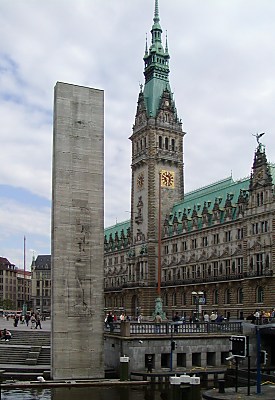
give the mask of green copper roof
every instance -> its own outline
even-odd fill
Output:
[[[152,38],[150,47],[148,52],[147,40],[144,58],[145,68],[144,72],[145,78],[145,83],[143,92],[148,116],[155,117],[160,104],[160,100],[165,89],[171,92],[169,81],[169,59],[170,57],[168,53],[167,38],[165,49],[163,48],[162,41],[162,30],[160,24],[158,0],[155,0],[154,24],[153,25],[151,31]]]
[[[116,224],[110,227],[108,227],[104,229],[104,233],[109,241],[110,234],[114,240],[116,232],[120,235],[123,229],[125,236],[127,235],[127,229],[130,228],[130,220],[127,220]]]
[[[224,208],[226,200],[230,197],[231,203],[233,206],[237,203],[239,195],[241,190],[246,192],[249,188],[249,177],[241,180],[235,181],[230,177],[186,194],[184,200],[173,207],[171,214],[171,220],[175,214],[180,221],[182,216],[185,211],[187,217],[191,217],[193,210],[196,210],[198,216],[201,216],[205,204],[209,210],[212,210],[214,205],[217,200],[220,208]]]
[[[222,180],[188,193],[185,195],[184,200],[174,205],[169,216],[169,225],[172,226],[175,217],[180,224],[184,216],[187,217],[188,226],[188,230],[191,229],[193,212],[195,212],[198,218],[198,228],[202,228],[202,219],[203,209],[206,207],[208,214],[212,215],[214,206],[217,205],[221,213],[221,217],[220,221],[222,224],[224,217],[224,212],[227,202],[230,201],[232,208],[232,219],[236,217],[236,207],[240,195],[244,198],[249,196],[250,177],[234,181],[231,176]],[[269,163],[269,167],[273,183],[275,182],[275,165]]]

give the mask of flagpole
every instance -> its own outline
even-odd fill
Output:
[[[157,274],[157,297],[155,301],[155,310],[153,314],[153,318],[154,317],[158,314],[163,318],[165,317],[165,313],[163,312],[161,294],[161,183],[162,173],[160,170],[159,175],[159,199],[158,220],[158,253]]]
[[[26,300],[26,238],[24,235],[24,271],[23,288],[23,297],[24,301],[22,311],[22,315],[25,316],[26,314],[27,309]]]
[[[159,199],[158,226],[158,281],[157,292],[159,299],[161,296],[161,171],[159,174]]]

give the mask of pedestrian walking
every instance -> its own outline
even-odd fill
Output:
[[[39,326],[41,330],[42,329],[41,324],[41,318],[40,314],[37,314],[36,317],[36,325],[35,329],[37,329]]]
[[[33,313],[30,320],[31,322],[31,329],[35,329],[36,325],[36,319],[34,314]]]

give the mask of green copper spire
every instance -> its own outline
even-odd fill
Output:
[[[159,8],[158,0],[155,0],[155,8],[153,22],[154,22],[151,31],[152,38],[151,41],[151,45],[149,49],[146,42],[146,48],[144,58],[145,67],[144,72],[145,80],[144,91],[144,95],[146,106],[148,116],[156,117],[162,95],[164,90],[171,91],[169,83],[169,56],[168,52],[167,35],[166,39],[165,51],[162,44],[162,30],[160,25]]]
[[[155,0],[155,10],[154,17],[153,21],[154,21],[153,29],[156,28],[160,29],[161,31],[161,28],[159,22],[160,20],[159,15],[159,11],[158,0]]]

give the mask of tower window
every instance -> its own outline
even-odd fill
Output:
[[[163,143],[162,142],[162,136],[159,136],[159,148],[162,148]]]
[[[172,139],[171,142],[171,150],[174,151],[175,151],[175,139]]]
[[[169,146],[169,141],[167,137],[165,139],[165,149],[168,150]]]
[[[257,195],[257,206],[259,206],[263,205],[264,199],[263,192],[259,193]]]

